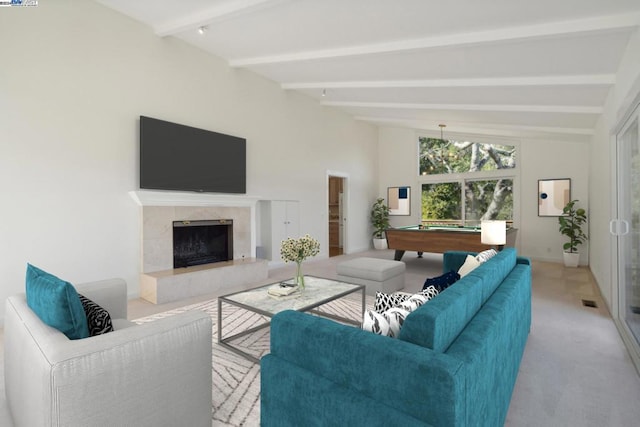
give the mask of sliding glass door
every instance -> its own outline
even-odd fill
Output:
[[[617,322],[621,330],[622,334],[636,360],[640,352],[640,131],[640,107],[638,107],[630,117],[616,137],[617,162],[616,166],[617,182],[617,218],[611,222],[611,232],[617,236],[617,256],[618,298]]]

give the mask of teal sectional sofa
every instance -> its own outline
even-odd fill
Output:
[[[518,257],[514,248],[506,248],[408,316],[397,339],[378,335],[305,313],[286,311],[274,316],[271,325],[271,353],[261,359],[261,426],[439,426],[503,426],[531,324],[531,268],[529,259]],[[444,271],[457,270],[465,260],[467,252],[449,252],[444,254]]]

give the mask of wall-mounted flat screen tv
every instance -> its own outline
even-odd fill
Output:
[[[226,193],[246,193],[246,140],[241,138],[148,117],[140,115],[140,189],[149,189]]]

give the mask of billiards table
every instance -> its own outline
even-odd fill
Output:
[[[405,251],[416,251],[421,258],[424,252],[443,253],[450,250],[456,250],[478,252],[494,247],[481,243],[481,232],[480,227],[446,226],[424,226],[420,225],[387,229],[385,232],[388,248],[395,250],[394,260],[400,261]],[[506,235],[506,246],[515,246],[517,229],[508,227]]]

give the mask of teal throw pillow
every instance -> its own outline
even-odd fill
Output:
[[[75,289],[71,283],[62,280],[28,263],[26,277],[26,297],[28,306],[33,310],[44,323],[57,329],[71,339],[79,339],[88,337],[89,333],[86,315],[79,297]]]

